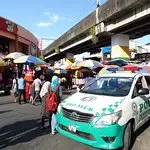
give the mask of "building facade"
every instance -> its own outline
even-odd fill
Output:
[[[9,53],[14,52],[21,52],[28,55],[30,54],[31,55],[37,56],[39,55],[38,44],[38,39],[30,32],[23,27],[5,18],[1,17],[0,18],[0,56],[5,56]]]

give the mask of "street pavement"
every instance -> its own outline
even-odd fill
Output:
[[[0,96],[0,149],[5,150],[96,150],[93,148],[88,146],[72,140],[62,136],[58,134],[54,135],[50,135],[48,127],[48,123],[45,125],[47,125],[47,129],[43,132],[40,128],[40,105],[39,103],[35,106],[29,104],[25,104],[19,105],[18,104],[13,102],[13,96]],[[137,136],[133,144],[133,146],[132,150],[149,150],[150,148],[150,126],[149,128],[150,123],[148,123],[142,127],[137,133]],[[64,98],[76,91],[66,91],[65,94],[63,98]]]

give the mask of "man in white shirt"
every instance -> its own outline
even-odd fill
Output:
[[[39,75],[36,75],[36,78],[33,83],[34,83],[35,87],[35,96],[33,104],[35,104],[36,99],[37,100],[40,100],[41,102],[40,96],[41,82],[40,78],[39,80]]]

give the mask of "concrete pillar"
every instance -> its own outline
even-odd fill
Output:
[[[16,48],[15,43],[13,40],[9,40],[9,53],[15,52],[15,46]]]
[[[18,35],[16,35],[16,50],[14,51],[18,52]]]
[[[129,36],[127,35],[119,34],[115,34],[117,35],[113,35],[111,38],[111,48],[112,46],[111,51],[111,57],[112,61],[114,59],[121,59],[128,60],[130,59],[129,44]]]
[[[73,62],[74,64],[74,55],[71,53],[67,53],[66,56],[66,62],[71,65]]]

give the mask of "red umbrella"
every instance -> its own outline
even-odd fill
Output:
[[[142,68],[135,64],[129,64],[125,66],[123,66],[123,67],[125,71],[133,71],[140,70]]]

